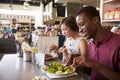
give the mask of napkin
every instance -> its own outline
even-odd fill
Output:
[[[21,47],[23,51],[24,52],[28,51],[32,52],[32,48],[31,47],[28,43],[24,41],[21,46]]]
[[[47,73],[47,76],[50,78],[61,78],[71,76],[78,75],[78,73],[74,72],[73,73],[65,75],[55,75]]]

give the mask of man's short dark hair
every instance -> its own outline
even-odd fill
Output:
[[[83,13],[88,17],[91,19],[94,17],[98,16],[100,22],[100,16],[99,12],[95,7],[91,6],[86,6],[88,7],[83,7],[82,10],[81,8],[77,14],[77,16],[82,13]]]

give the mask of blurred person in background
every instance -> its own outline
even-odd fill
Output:
[[[28,51],[32,52],[31,44],[31,40],[28,36],[27,33],[24,37],[24,39],[22,43],[21,47],[23,51],[24,52]]]
[[[120,36],[113,33],[109,30],[104,29],[101,25],[100,21],[100,17],[99,12],[95,9],[97,8],[90,6],[89,6],[82,8],[78,13],[76,19],[77,24],[79,28],[79,31],[88,39],[94,38],[92,39],[94,40],[90,42],[89,47],[89,58],[80,56],[75,58],[74,57],[73,65],[76,67],[78,67],[82,65],[89,67],[93,68],[92,69],[90,80],[120,80]]]
[[[119,27],[116,32],[116,34],[120,35],[120,27]]]
[[[16,33],[17,31],[17,29],[15,29],[15,24],[13,24],[11,25],[12,31],[12,33]]]
[[[15,40],[15,37],[13,33],[9,33],[6,31],[4,31],[3,34],[3,38]]]
[[[111,30],[111,32],[115,33],[119,35],[120,35],[120,27],[113,27]]]
[[[7,33],[10,34],[12,33],[12,30],[8,25],[7,29]]]
[[[71,16],[64,18],[61,23],[61,29],[64,36],[65,34],[66,40],[63,46],[59,48],[59,51],[58,48],[59,47],[53,44],[50,46],[50,51],[55,50],[58,50],[58,54],[59,53],[62,53],[63,54],[63,58],[62,59],[64,63],[67,63],[72,64],[73,58],[77,56],[81,56],[88,57],[88,46],[86,40],[80,37],[79,34],[79,28],[78,28],[74,17]],[[70,58],[70,56],[75,56],[72,58]]]

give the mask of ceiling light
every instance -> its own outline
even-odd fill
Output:
[[[22,8],[27,9],[28,9],[30,5],[26,0],[23,4],[25,6]]]
[[[98,7],[95,8],[99,11],[101,9]]]
[[[96,7],[97,5],[96,9],[99,10],[100,10],[99,5],[99,1],[97,0],[97,3]]]
[[[27,7],[30,5],[27,1],[26,1],[22,4]]]

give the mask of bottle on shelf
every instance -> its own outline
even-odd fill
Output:
[[[120,19],[120,7],[115,9],[115,13],[114,18],[115,20]]]

